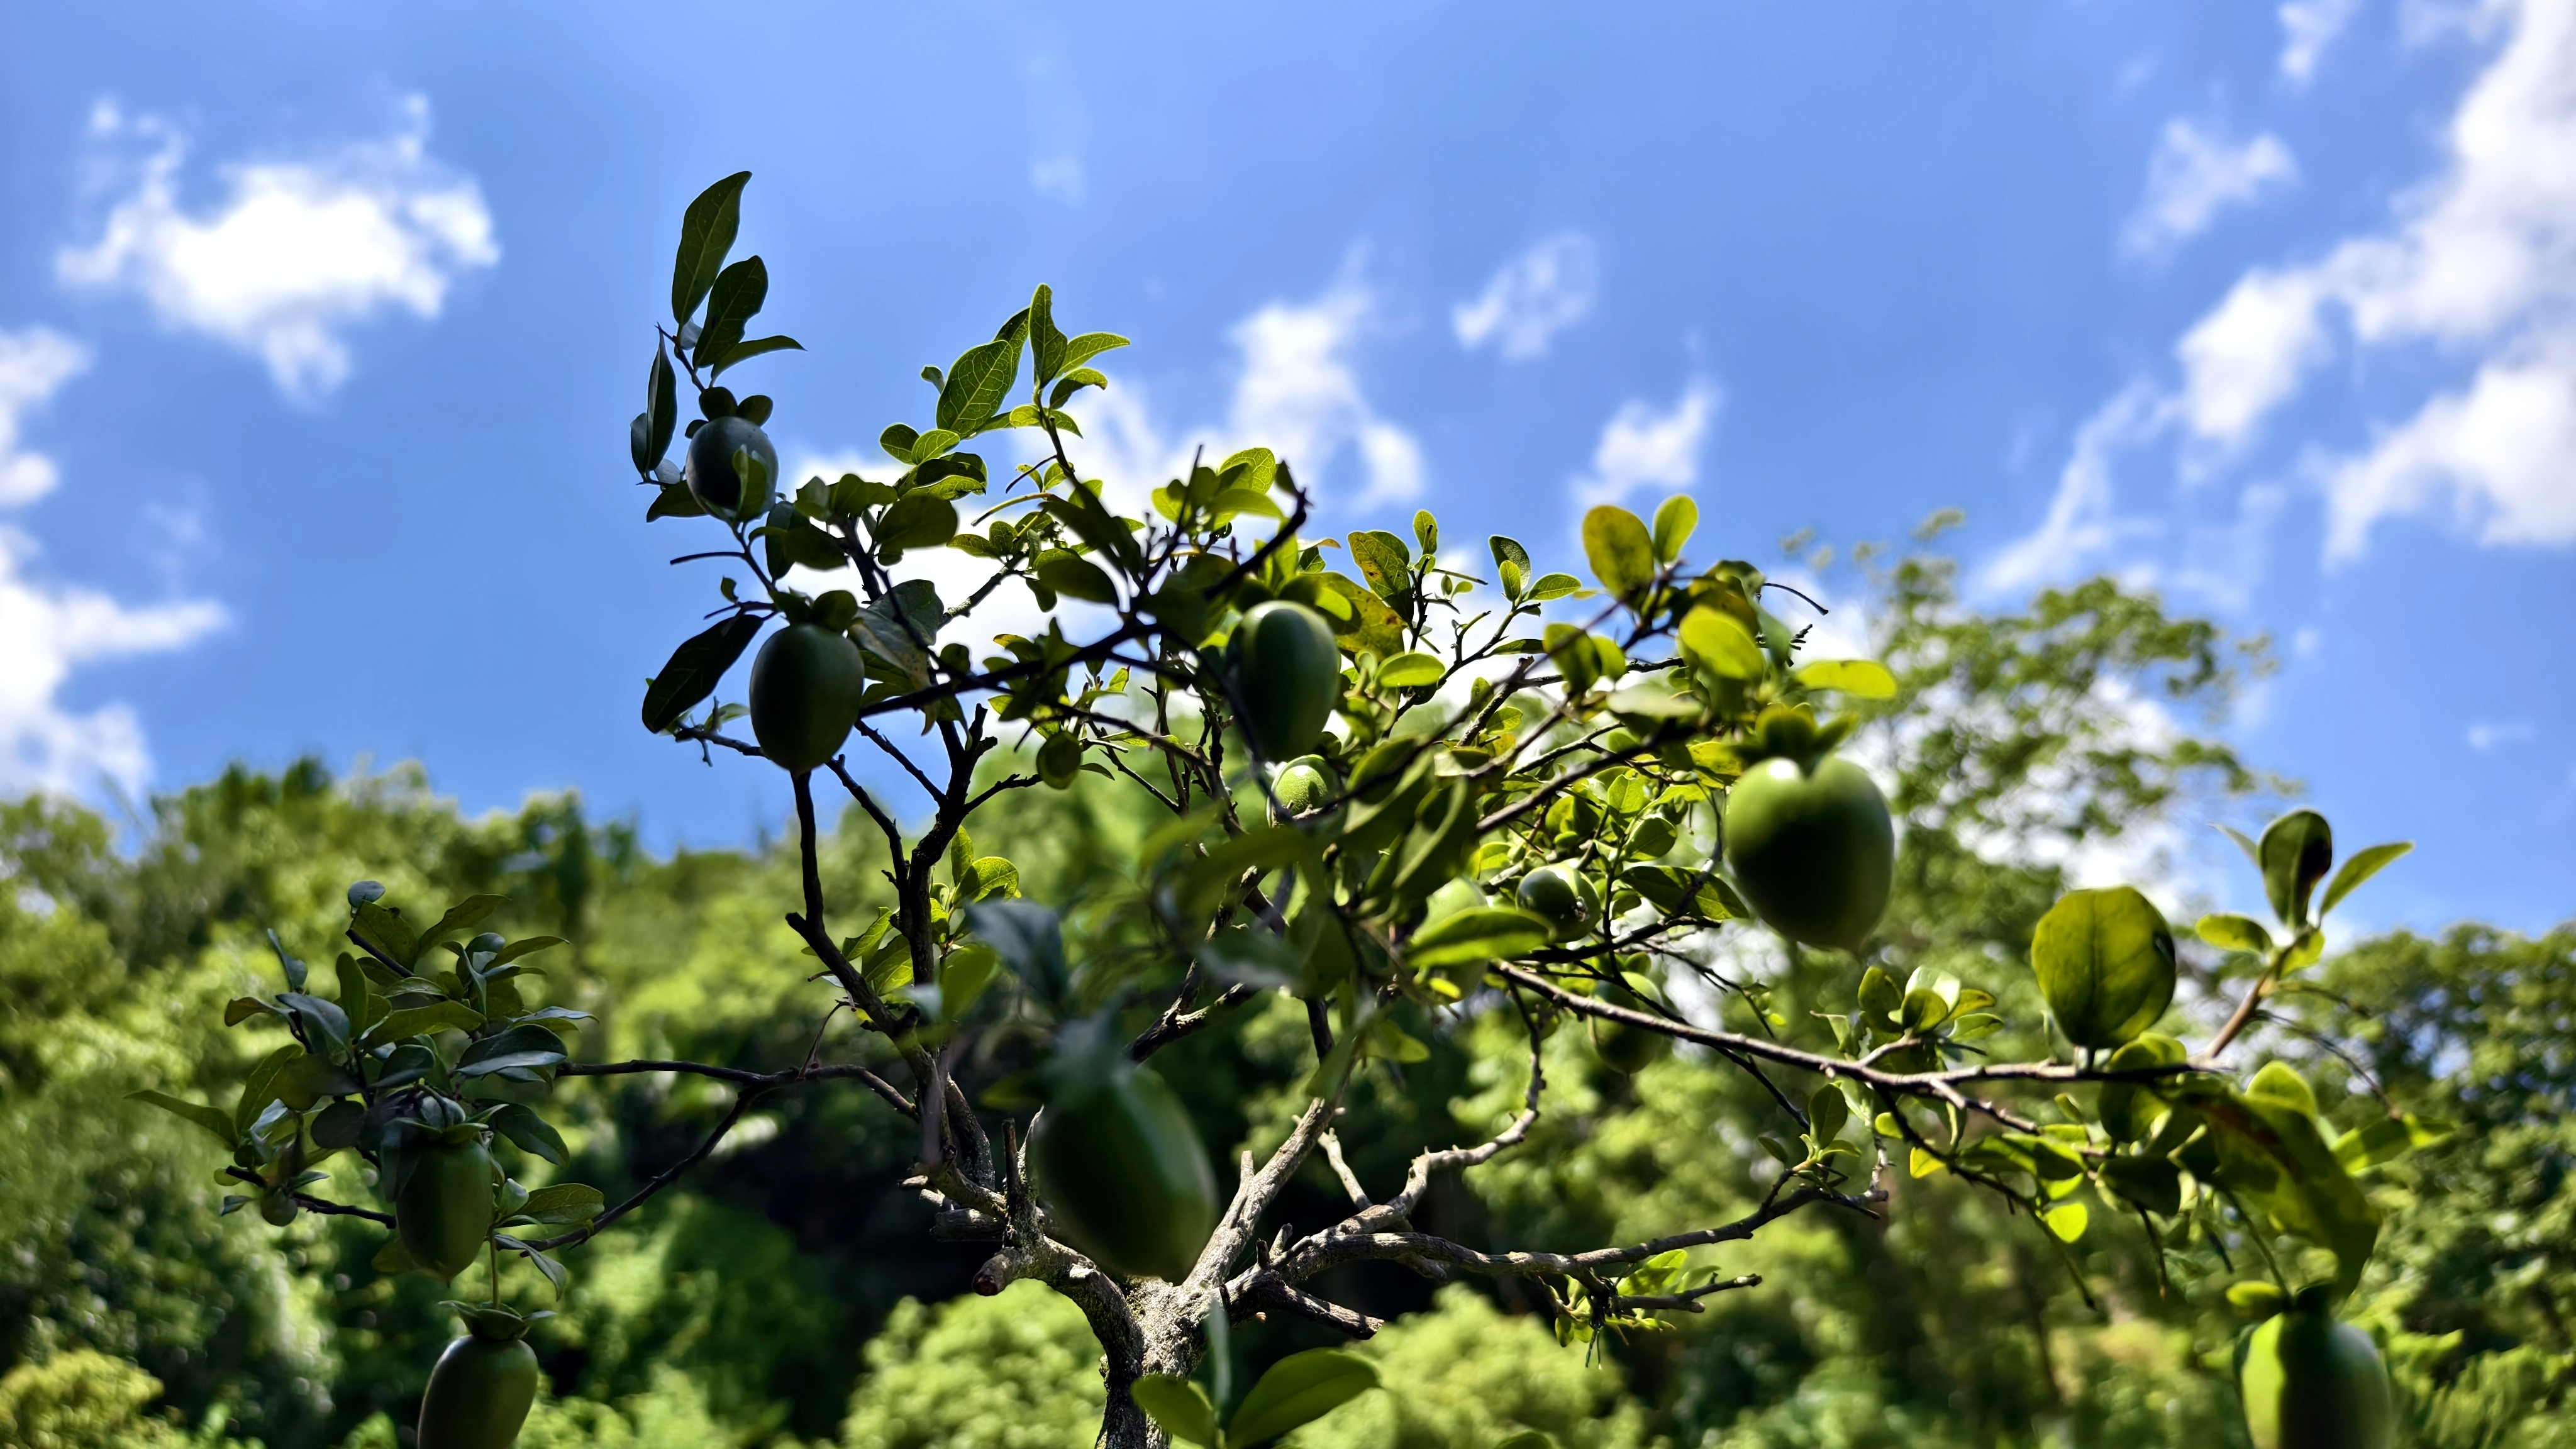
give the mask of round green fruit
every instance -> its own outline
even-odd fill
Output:
[[[1521,907],[1568,930],[1578,927],[1584,919],[1583,903],[1572,879],[1563,870],[1550,866],[1529,871],[1517,887],[1516,898]]]
[[[1587,1019],[1595,1053],[1605,1064],[1623,1075],[1633,1075],[1669,1054],[1673,1043],[1671,1037],[1642,1027],[1596,1018]],[[1644,1002],[1624,986],[1603,985],[1596,994],[1596,999],[1604,1004],[1641,1012],[1648,1010]]]
[[[442,1279],[450,1279],[475,1262],[485,1245],[496,1206],[491,1162],[486,1145],[479,1141],[462,1144],[439,1143],[415,1150],[412,1171],[394,1200],[397,1235],[415,1265]]]
[[[734,522],[756,518],[767,508],[779,469],[775,449],[762,429],[744,417],[728,416],[708,420],[689,441],[683,470],[685,483],[699,503],[714,515]],[[736,450],[746,451],[761,464],[764,475],[757,486],[747,491],[732,462]]]
[[[1248,731],[1263,759],[1292,760],[1313,748],[1339,699],[1342,686],[1339,652],[1330,627],[1321,614],[1302,604],[1274,599],[1248,609],[1233,635],[1235,682]]]
[[[300,1210],[290,1191],[282,1189],[264,1189],[259,1196],[259,1210],[263,1219],[273,1226],[286,1227],[296,1220]]]
[[[2292,1308],[2265,1321],[2249,1335],[2237,1368],[2249,1435],[2256,1449],[2385,1449],[2391,1442],[2391,1390],[2386,1372],[2371,1337],[2351,1325],[2337,1322],[2321,1304]]]
[[[1747,771],[1728,792],[1723,819],[1725,857],[1744,895],[1761,919],[1786,938],[1811,946],[1856,949],[1874,929],[1885,908],[1892,881],[1894,834],[1886,802],[1867,774],[1850,762],[1828,756],[1808,771],[1785,757],[1762,761]]]
[[[846,636],[808,623],[791,625],[766,641],[756,657],[750,678],[749,707],[753,732],[764,756],[791,772],[806,772],[830,762],[851,732],[867,682],[859,649]]]
[[[1218,1187],[1202,1142],[1173,1091],[1149,1071],[1122,1065],[1094,1086],[1050,1104],[1036,1124],[1028,1147],[1041,1194],[1060,1233],[1112,1271],[1128,1277],[1150,1276],[1176,1282],[1187,1276],[1212,1232],[1219,1210]]]
[[[1281,809],[1289,815],[1301,816],[1319,810],[1335,796],[1333,780],[1320,756],[1308,755],[1291,762],[1273,781],[1273,790]]]
[[[417,1449],[507,1449],[515,1442],[535,1396],[539,1370],[536,1355],[522,1339],[496,1340],[469,1333],[450,1342],[434,1367],[425,1393],[418,1424]]]

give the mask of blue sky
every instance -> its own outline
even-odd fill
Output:
[[[1584,500],[1695,493],[1706,543],[1773,564],[1783,535],[1882,540],[1953,504],[1971,523],[1948,537],[1985,602],[2109,569],[2278,646],[2283,665],[2229,728],[2258,763],[2302,779],[2349,843],[2411,835],[2423,850],[2362,899],[2375,922],[2549,924],[2576,906],[2576,86],[2576,0],[2297,0],[2274,8],[2101,1],[2013,7],[1378,5],[1251,7],[761,7],[571,6],[91,5],[0,9],[0,735],[0,787],[136,792],[316,749],[338,767],[415,757],[475,811],[568,785],[665,845],[740,843],[780,818],[775,772],[702,766],[634,725],[639,684],[696,616],[710,580],[660,563],[687,545],[644,524],[623,456],[682,205],[713,177],[752,168],[742,245],[770,262],[769,321],[812,349],[751,363],[790,465],[862,458],[883,424],[927,411],[919,365],[945,362],[1049,281],[1066,324],[1136,337],[1087,420],[1103,467],[1138,482],[1196,441],[1268,443],[1301,460],[1339,526],[1387,525],[1429,505],[1456,539],[1502,529],[1564,559]],[[2195,845],[2183,864],[2242,905],[2251,890]]]

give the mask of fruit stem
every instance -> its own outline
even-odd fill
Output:
[[[489,1289],[488,1300],[491,1305],[497,1307],[499,1303],[498,1286],[498,1253],[497,1240],[487,1235],[487,1247],[489,1251]]]

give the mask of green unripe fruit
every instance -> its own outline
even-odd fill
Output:
[[[491,1160],[484,1144],[479,1141],[463,1144],[435,1144],[415,1150],[411,1172],[394,1201],[397,1235],[415,1265],[442,1279],[450,1279],[475,1262],[485,1245],[495,1207]]]
[[[746,419],[727,415],[707,421],[689,441],[683,473],[687,487],[700,504],[714,515],[734,522],[756,518],[767,508],[778,474],[778,455],[763,429]],[[733,466],[733,454],[744,449],[762,466],[763,475],[748,493]]]
[[[1335,787],[1320,757],[1309,755],[1292,762],[1274,780],[1273,789],[1281,809],[1289,815],[1305,815],[1321,808],[1335,796]]]
[[[1340,655],[1328,622],[1315,610],[1294,602],[1271,600],[1247,610],[1233,636],[1235,687],[1245,714],[1244,725],[1264,760],[1292,760],[1312,750],[1341,695]]]
[[[2257,1449],[2386,1449],[2391,1442],[2391,1389],[2384,1366],[2369,1335],[2350,1325],[2338,1322],[2319,1304],[2289,1310],[2266,1320],[2249,1335],[2237,1368],[2250,1438]]]
[[[1632,1075],[1669,1054],[1673,1043],[1671,1037],[1642,1027],[1595,1018],[1587,1019],[1594,1051],[1607,1066],[1624,1075]],[[1634,993],[1619,985],[1603,985],[1595,996],[1602,1003],[1634,1011],[1647,1011],[1647,1007]]]
[[[1786,757],[1765,760],[1750,768],[1728,792],[1723,820],[1726,859],[1746,899],[1765,923],[1791,940],[1810,946],[1857,949],[1879,922],[1891,890],[1894,847],[1893,827],[1884,798],[1866,773],[1850,762],[1828,756],[1808,771]]]
[[[452,1340],[433,1368],[421,1407],[416,1449],[509,1449],[518,1436],[535,1396],[539,1369],[535,1353],[522,1339],[497,1340],[472,1334]]]
[[[1584,917],[1583,903],[1572,880],[1560,869],[1550,866],[1537,868],[1526,875],[1517,888],[1516,899],[1521,907],[1554,923],[1562,929],[1570,930],[1580,925]]]
[[[286,1227],[296,1220],[301,1210],[288,1191],[283,1189],[268,1189],[260,1193],[259,1210],[263,1219],[273,1226]]]
[[[1051,1103],[1039,1118],[1028,1145],[1040,1192],[1059,1232],[1113,1272],[1130,1277],[1152,1276],[1176,1282],[1188,1275],[1214,1228],[1219,1208],[1217,1183],[1199,1136],[1172,1090],[1150,1072],[1123,1063],[1101,1081]]]
[[[749,706],[753,732],[764,756],[788,771],[802,773],[822,766],[838,754],[853,726],[866,685],[863,661],[857,647],[846,636],[809,623],[791,625],[766,641],[756,657],[750,679]]]

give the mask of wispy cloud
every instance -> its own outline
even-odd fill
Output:
[[[129,115],[113,102],[100,102],[91,119],[92,142],[108,153],[149,148],[123,168],[129,176],[93,242],[58,253],[57,274],[72,287],[137,293],[165,325],[213,337],[262,359],[282,392],[303,401],[340,386],[352,367],[346,330],[395,307],[427,320],[438,316],[458,275],[496,264],[501,254],[478,186],[427,156],[428,105],[415,96],[393,135],[302,160],[234,163],[220,168],[223,198],[213,208],[191,209],[179,197],[189,140],[175,125],[151,115]]]
[[[2288,146],[2269,133],[2239,142],[2180,117],[2167,122],[2149,163],[2147,184],[2142,200],[2122,230],[2122,251],[2139,258],[2164,257],[2209,228],[2228,207],[2248,204],[2297,179],[2297,166]]]
[[[1476,299],[1458,304],[1452,311],[1452,326],[1462,347],[1472,351],[1491,343],[1504,360],[1523,361],[1543,357],[1556,334],[1588,318],[1597,296],[1599,267],[1596,243],[1582,232],[1566,231],[1547,237],[1499,267]]]
[[[2122,541],[2153,530],[2154,525],[2120,517],[2116,511],[2115,470],[2119,455],[2169,428],[2172,406],[2153,385],[2136,381],[2109,400],[2079,427],[2048,514],[2039,527],[1989,560],[1977,576],[1981,594],[2008,595],[2098,567]]]
[[[2284,78],[2301,86],[2313,79],[2323,55],[2357,15],[2361,0],[2287,0],[2277,11],[2284,38],[2278,66]]]
[[[2473,722],[2464,733],[2465,743],[2473,750],[2481,752],[2489,751],[2501,745],[2524,742],[2534,738],[2536,731],[2531,723],[2524,721],[2506,721],[2502,722]]]
[[[139,720],[125,704],[110,704],[82,714],[64,708],[58,696],[77,666],[104,659],[183,648],[224,623],[226,612],[215,602],[185,600],[136,608],[92,589],[46,583],[29,575],[38,547],[22,530],[0,523],[0,791],[77,792],[105,777],[131,793],[150,776],[150,758]],[[55,487],[59,474],[51,459],[26,450],[20,438],[21,419],[89,365],[88,350],[55,332],[39,328],[0,334],[0,506],[21,506]]]
[[[1624,402],[1603,428],[1589,471],[1573,479],[1569,490],[1578,508],[1625,501],[1646,488],[1685,492],[1696,484],[1704,441],[1723,409],[1723,393],[1712,379],[1693,377],[1672,406],[1660,408],[1641,398]]]

